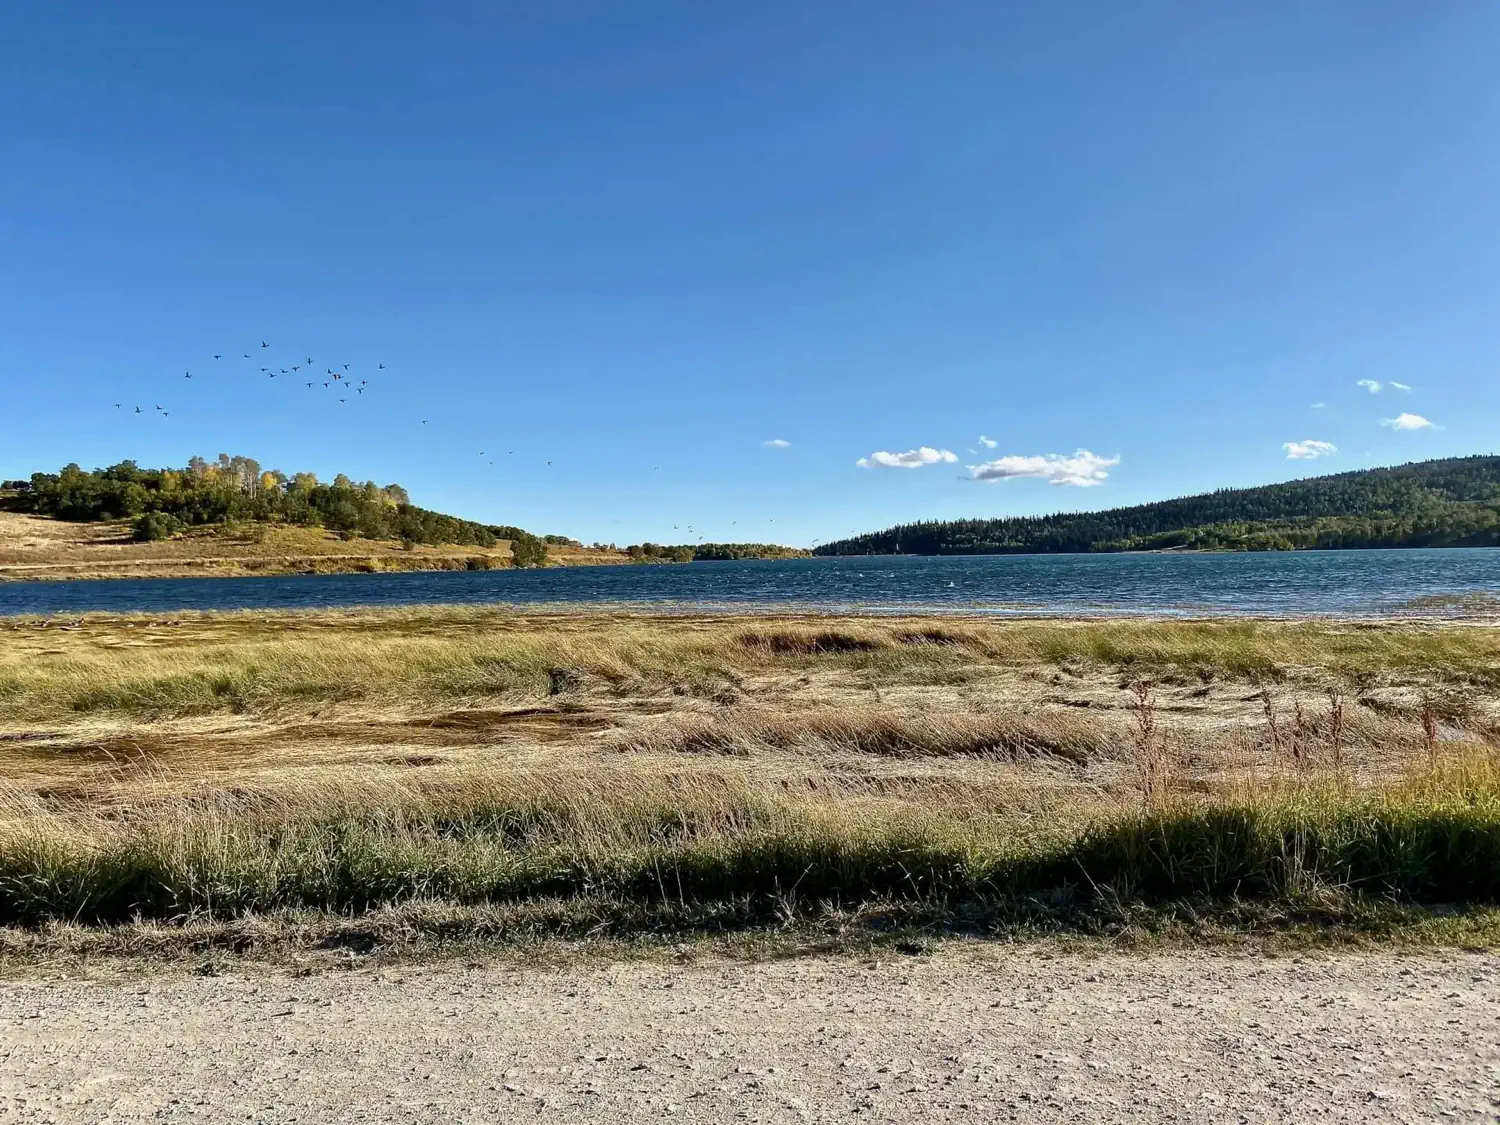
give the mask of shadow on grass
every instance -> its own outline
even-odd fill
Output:
[[[495,919],[547,918],[559,932],[706,931],[765,928],[811,919],[850,919],[867,928],[898,917],[905,925],[979,933],[1035,928],[1090,933],[1137,910],[1184,917],[1252,907],[1272,915],[1306,917],[1311,904],[1337,903],[1329,924],[1360,924],[1370,910],[1480,908],[1500,904],[1500,814],[1492,802],[1367,801],[1336,805],[1189,806],[1127,816],[1051,841],[1006,838],[1001,830],[941,819],[871,824],[822,818],[775,806],[722,809],[698,817],[656,808],[618,816],[613,839],[584,844],[593,828],[585,821],[524,810],[470,810],[464,817],[372,817],[257,827],[211,822],[98,842],[23,835],[0,846],[0,926],[35,927],[64,922],[95,926],[228,920],[300,912],[352,919],[422,902]]]

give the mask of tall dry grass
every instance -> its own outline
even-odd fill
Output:
[[[700,697],[701,710],[619,730],[589,760],[522,769],[497,756],[430,772],[391,773],[325,765],[251,776],[223,766],[199,775],[162,763],[126,766],[87,787],[0,782],[0,924],[223,918],[293,909],[349,914],[415,903],[471,905],[589,899],[695,907],[732,901],[770,916],[809,904],[905,901],[950,922],[1018,904],[1063,916],[1109,904],[1188,898],[1293,903],[1331,891],[1374,901],[1494,903],[1500,895],[1500,776],[1493,739],[1450,695],[1496,682],[1499,650],[1494,630],[1253,623],[1028,623],[516,617],[475,610],[84,623],[66,632],[13,622],[0,653],[0,725],[24,738],[98,716],[151,725],[190,716],[451,708],[503,698],[634,691]],[[848,685],[972,684],[1006,669],[1059,677],[1107,671],[1134,702],[1113,713],[828,702],[796,707],[712,702],[750,677],[836,676]],[[1181,731],[1160,700],[1174,684],[1228,682],[1261,707],[1260,725]],[[1394,680],[1423,693],[1400,714],[1350,707],[1349,695]],[[1210,786],[1192,773],[1194,757],[1241,753],[1248,765]],[[1049,790],[1021,768],[1054,769],[1077,783]],[[1380,776],[1357,766],[1379,752],[1392,763]]]
[[[412,610],[386,613],[231,615],[187,620],[178,634],[149,619],[85,622],[77,632],[40,632],[37,622],[11,622],[0,650],[0,722],[13,725],[113,714],[153,718],[220,713],[258,713],[352,702],[401,700],[433,705],[516,695],[536,696],[590,680],[616,688],[668,688],[712,696],[752,673],[813,668],[847,668],[873,684],[967,684],[999,670],[1042,665],[1070,672],[1103,668],[1131,680],[1187,683],[1234,679],[1270,683],[1301,674],[1334,678],[1354,691],[1397,675],[1438,686],[1489,689],[1500,684],[1500,628],[1418,625],[1365,626],[1300,622],[962,622],[843,620],[833,623],[645,618],[622,615],[523,617],[486,610]]]
[[[712,770],[477,773],[433,787],[396,786],[330,774],[285,791],[172,793],[126,810],[101,810],[10,792],[0,817],[0,923],[29,925],[62,918],[109,924],[133,918],[232,917],[287,908],[355,913],[415,901],[476,904],[604,894],[620,901],[857,903],[876,895],[962,912],[964,902],[1016,898],[1084,910],[1105,900],[1149,903],[1184,897],[1288,902],[1328,890],[1409,902],[1488,903],[1500,901],[1500,767],[1491,748],[1471,747],[1379,789],[1354,790],[1324,778],[1267,779],[1236,793],[1069,804],[1038,818],[1002,787],[954,781],[893,792],[875,780],[817,789],[784,789]]]
[[[871,755],[888,758],[970,758],[1008,762],[1050,756],[1079,764],[1114,755],[1119,747],[1115,729],[1098,718],[1062,715],[1035,716],[1013,711],[976,712],[947,709],[904,711],[888,707],[843,705],[793,710],[742,708],[724,716],[679,718],[617,738],[613,747],[623,753],[677,753],[753,757],[761,754],[794,752],[816,758],[837,754]]]

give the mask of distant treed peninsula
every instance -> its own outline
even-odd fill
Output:
[[[729,561],[745,559],[809,558],[812,552],[807,549],[760,543],[701,543],[694,545],[664,545],[647,542],[624,548],[632,561],[646,563],[672,563],[702,561]]]
[[[490,527],[414,506],[402,486],[356,483],[342,473],[326,484],[310,473],[287,474],[264,468],[253,458],[221,454],[214,463],[195,457],[183,468],[146,469],[129,460],[90,472],[73,463],[56,473],[35,473],[29,480],[4,482],[6,509],[78,522],[131,520],[137,540],[163,539],[192,526],[248,521],[319,527],[354,538],[397,539],[419,544],[493,546],[498,538]]]
[[[1227,489],[1201,495],[1105,511],[1030,517],[917,522],[816,547],[816,555],[1066,553],[1158,550],[1255,551],[1500,545],[1500,456],[1472,456],[1358,471],[1246,489]]]

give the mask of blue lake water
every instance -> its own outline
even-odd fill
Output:
[[[366,575],[0,583],[0,614],[317,608],[430,604],[610,604],[698,610],[741,611],[787,606],[828,611],[988,612],[997,614],[1376,615],[1406,612],[1419,600],[1475,594],[1500,595],[1500,549],[1422,550],[1222,554],[1148,554],[850,558]]]

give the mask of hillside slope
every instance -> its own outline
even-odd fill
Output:
[[[70,464],[57,473],[38,473],[25,480],[0,481],[0,579],[220,576],[427,570],[483,570],[506,567],[631,561],[623,552],[590,551],[568,541],[555,546],[521,529],[481,524],[414,506],[401,486],[354,482],[342,475],[325,484],[309,473],[288,474],[263,469],[253,458],[220,456],[215,463],[196,458],[181,469],[144,469],[129,461],[89,472]]]
[[[1476,456],[1357,471],[1246,489],[1227,489],[1201,495],[1092,513],[912,523],[819,546],[816,555],[1044,553],[1184,549],[1209,550],[1285,550],[1395,547],[1500,545],[1500,456]]]

